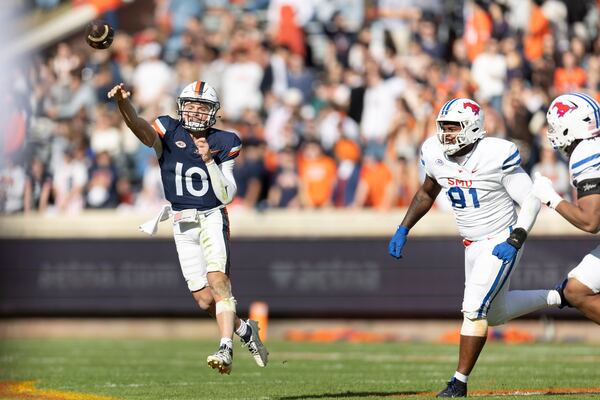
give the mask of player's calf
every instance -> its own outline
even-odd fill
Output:
[[[569,280],[564,286],[563,294],[567,302],[567,306],[579,308],[590,300],[590,296],[598,295],[594,291],[584,284],[575,278]]]

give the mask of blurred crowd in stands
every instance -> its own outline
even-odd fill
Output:
[[[127,128],[106,92],[121,81],[132,90],[134,104],[148,121],[167,113],[176,118],[176,97],[186,84],[201,78],[215,87],[221,98],[221,118],[215,127],[236,131],[244,145],[235,167],[239,195],[233,206],[241,209],[292,208],[374,208],[380,210],[406,206],[420,184],[419,148],[424,139],[435,133],[435,119],[440,106],[451,97],[473,97],[485,109],[487,135],[507,138],[518,145],[526,172],[540,171],[554,180],[558,193],[571,196],[566,163],[548,145],[545,135],[545,112],[554,95],[569,91],[584,91],[600,100],[600,0],[180,0],[155,0],[151,13],[139,16],[146,29],[128,32],[117,8],[104,16],[117,30],[112,48],[98,52],[85,45],[81,33],[21,60],[3,75],[8,85],[0,106],[6,130],[1,138],[0,208],[4,213],[31,212],[77,213],[84,209],[114,208],[152,213],[163,201],[158,163],[152,150],[143,146]],[[36,6],[49,11],[61,2],[38,0]],[[442,195],[437,207],[449,208]]]

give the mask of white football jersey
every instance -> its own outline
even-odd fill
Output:
[[[582,140],[575,148],[570,156],[569,165],[569,171],[572,184],[579,189],[584,189],[580,184],[587,180],[600,178],[600,137],[596,137],[594,138]]]
[[[499,138],[487,137],[480,139],[471,153],[461,158],[460,163],[444,155],[439,139],[435,136],[429,138],[423,143],[421,151],[421,162],[428,176],[436,180],[443,189],[451,204],[454,211],[459,232],[463,238],[474,241],[488,238],[500,233],[517,222],[517,214],[514,202],[502,183],[503,177],[519,168],[521,160],[518,149],[513,143]]]

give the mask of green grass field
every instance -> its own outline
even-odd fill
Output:
[[[234,368],[231,376],[222,376],[205,365],[206,356],[215,350],[215,342],[150,340],[6,340],[0,342],[0,399],[107,399],[265,399],[291,400],[310,399],[359,399],[422,398],[440,390],[456,367],[457,347],[448,345],[401,343],[371,344],[313,344],[278,342],[268,343],[271,354],[269,367],[263,369],[256,366],[248,353],[236,343]],[[600,346],[579,344],[505,345],[490,342],[484,351],[468,385],[472,397],[488,397],[491,391],[496,398],[522,398],[532,390],[564,389],[567,394],[527,395],[526,399],[600,399]],[[583,388],[592,388],[595,393],[576,393]],[[507,391],[519,391],[519,396]]]

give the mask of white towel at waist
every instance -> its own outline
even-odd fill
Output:
[[[139,230],[152,236],[157,233],[159,223],[169,218],[172,211],[171,205],[164,204],[158,214],[153,218],[145,222],[138,227]]]

